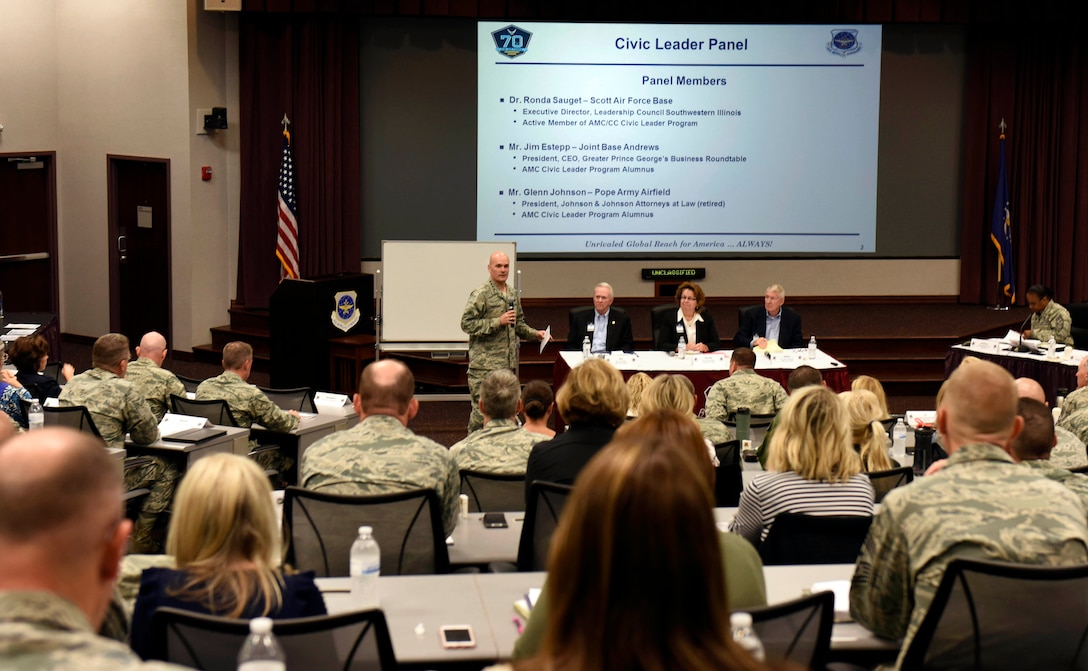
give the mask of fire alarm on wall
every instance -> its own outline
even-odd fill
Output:
[[[209,181],[212,179],[213,171],[211,166],[201,166],[201,177],[202,181]]]

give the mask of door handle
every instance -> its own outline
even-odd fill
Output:
[[[119,235],[116,241],[117,249],[119,256],[119,261],[124,264],[127,260],[127,237],[124,235]]]

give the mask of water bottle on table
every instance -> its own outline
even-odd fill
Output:
[[[676,351],[676,356],[684,356],[686,352],[686,346],[687,344],[686,339],[682,334],[678,340]]]
[[[379,546],[373,535],[372,526],[361,526],[358,530],[358,535],[351,548],[350,557],[351,594],[353,605],[361,609],[370,609],[379,607],[378,584],[380,573],[381,554]]]
[[[582,351],[583,360],[589,359],[591,355],[591,343],[590,338],[587,334],[584,338],[581,345]]]
[[[250,634],[243,645],[238,656],[237,671],[285,671],[285,655],[272,632],[272,619],[265,617],[259,617],[250,621]]]
[[[906,455],[907,428],[903,418],[899,418],[893,427],[892,436],[893,441],[892,445],[891,456],[901,466],[905,465]]]
[[[33,430],[42,429],[44,426],[44,411],[38,399],[34,398],[30,403],[27,420],[29,430]]]
[[[808,350],[807,355],[810,360],[816,358],[817,353],[818,349],[816,339],[814,334],[810,338],[808,345]]]
[[[745,612],[734,612],[730,618],[733,640],[742,648],[758,661],[765,661],[765,649],[762,643],[752,628],[752,616]]]

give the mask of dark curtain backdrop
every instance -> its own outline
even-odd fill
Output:
[[[1088,268],[1073,262],[1088,253],[1088,128],[1085,50],[1067,4],[1050,0],[1022,3],[987,0],[789,0],[779,3],[679,3],[643,0],[592,3],[569,0],[244,0],[240,34],[242,157],[239,301],[250,307],[266,306],[279,275],[275,255],[275,181],[280,149],[278,122],[285,110],[295,123],[303,276],[359,269],[359,107],[358,22],[368,16],[441,16],[491,20],[512,19],[766,23],[834,23],[840,21],[879,23],[949,23],[970,27],[966,100],[960,301],[982,305],[997,302],[996,254],[988,236],[998,163],[998,124],[1003,117],[1008,125],[1006,145],[1018,304],[1027,286],[1038,281],[1053,288],[1060,303],[1088,300]]]
[[[999,164],[999,122],[1006,121],[1006,159],[1012,227],[1017,304],[1023,305],[1025,288],[1037,282],[1053,288],[1058,302],[1080,302],[1088,298],[1088,265],[1077,263],[1088,250],[1088,51],[1079,37],[1057,28],[1044,40],[1022,40],[1023,29],[990,26],[974,28],[967,80],[964,213],[961,249],[961,302],[994,304],[997,300],[997,259],[988,237]]]
[[[239,36],[241,163],[239,252],[237,301],[248,308],[266,308],[280,278],[280,266],[275,254],[277,230],[277,181],[282,147],[281,120],[285,112],[289,119],[295,165],[301,277],[305,278],[359,269],[360,225],[359,36],[358,21],[335,16],[243,13],[240,17]]]

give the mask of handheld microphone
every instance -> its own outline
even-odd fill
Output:
[[[508,301],[508,311],[515,311],[515,300],[511,297]],[[516,318],[516,313],[515,318],[510,324],[511,329],[515,326]]]
[[[1030,320],[1033,314],[1030,311],[1028,315],[1025,319],[1020,326],[1019,331],[1019,343],[1017,347],[1012,350],[1019,353],[1031,351],[1023,346],[1023,330]]]

